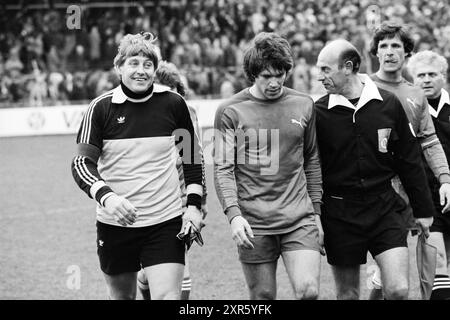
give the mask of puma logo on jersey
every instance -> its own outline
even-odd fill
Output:
[[[303,127],[303,124],[301,123],[302,122],[295,119],[291,119],[291,123],[293,124],[297,124],[301,127]]]
[[[99,246],[103,247],[104,241],[100,240],[98,241],[99,245]]]
[[[117,123],[121,124],[125,123],[125,117],[121,116],[123,117],[118,117],[117,119]]]

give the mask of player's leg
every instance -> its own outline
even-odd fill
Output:
[[[97,251],[100,263],[100,267],[104,275],[107,286],[108,298],[114,300],[130,300],[136,298],[136,290],[137,272],[140,268],[139,255],[140,245],[139,238],[143,228],[127,228],[104,224],[97,221]]]
[[[427,240],[429,244],[434,246],[437,250],[436,272],[433,287],[433,288],[430,300],[446,300],[450,299],[450,279],[447,267],[448,260],[447,251],[445,240],[443,232],[446,230],[445,225],[446,219],[449,219],[445,216],[440,214],[436,216],[432,226],[430,229],[430,235]]]
[[[293,288],[296,299],[305,299],[310,300],[317,299],[319,294],[320,262],[320,246],[318,240],[318,227],[314,224],[309,224],[299,228],[288,234],[281,236],[281,246],[282,256],[286,270]]]
[[[375,259],[380,268],[383,287],[383,291],[384,297],[388,300],[403,300],[408,298],[409,284],[409,268],[408,247],[397,247],[385,251],[375,256]]]
[[[408,298],[409,284],[409,254],[407,241],[408,229],[411,226],[410,221],[412,214],[403,198],[393,190],[389,190],[378,195],[378,200],[379,206],[375,212],[376,216],[376,222],[368,232],[370,237],[369,250],[378,265],[380,269],[382,288],[384,298],[388,300],[400,300]]]
[[[271,300],[276,299],[276,277],[277,261],[280,255],[280,245],[279,236],[275,235],[265,235],[263,236],[255,235],[252,241],[254,248],[252,249],[247,249],[238,247],[239,259],[241,263],[249,292],[251,300]]]
[[[150,290],[151,300],[169,300],[180,299],[181,293],[181,286],[183,277],[185,258],[185,250],[183,242],[175,237],[181,228],[182,222],[181,216],[169,220],[149,227],[148,232],[145,236],[144,244],[141,253],[140,260],[145,272]]]
[[[450,234],[444,234],[444,242],[446,250],[447,264],[447,274],[450,274]]]
[[[381,272],[376,262],[374,264],[369,267],[373,270],[374,270],[373,273],[371,281],[372,285],[372,289],[370,291],[368,300],[383,300],[383,294],[381,276]]]
[[[182,284],[181,300],[189,300],[190,295],[192,286],[192,280],[191,280],[189,267],[188,256],[186,252],[185,263],[184,274]]]
[[[442,232],[430,232],[430,236],[427,238],[427,242],[435,247],[436,247],[437,251],[436,272],[436,274],[447,274],[447,257],[444,239]]]
[[[313,300],[318,298],[319,292],[320,264],[320,252],[313,250],[297,250],[295,251],[286,251],[282,253],[283,260],[291,283],[292,284],[296,299]]]
[[[142,268],[141,270],[139,270],[137,277],[137,286],[142,296],[143,300],[151,300],[150,292],[146,275],[145,276],[145,272]]]
[[[109,299],[114,300],[134,300],[136,297],[136,278],[137,272],[129,272],[131,273],[126,273],[115,275],[110,275],[103,273],[107,284],[108,290],[108,295]]]
[[[336,286],[337,298],[339,300],[358,300],[360,295],[360,265],[353,265],[349,266],[345,265],[332,265],[332,270],[335,281]]]
[[[366,263],[367,257],[367,236],[362,227],[366,222],[366,216],[368,216],[366,208],[367,204],[361,200],[350,198],[345,199],[342,197],[324,194],[321,219],[324,234],[324,241],[327,260],[332,269],[336,288],[336,296],[338,300],[358,300],[360,296],[360,265]]]
[[[272,300],[276,299],[276,275],[277,261],[273,262],[261,263],[241,263],[248,288],[249,290],[250,300]]]
[[[184,265],[179,263],[163,263],[161,264],[153,265],[144,268],[148,280],[150,291],[150,293],[153,300],[179,300],[181,297],[181,285],[183,277]]]

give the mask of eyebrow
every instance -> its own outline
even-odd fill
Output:
[[[284,73],[283,71],[277,72],[271,73],[273,72],[267,72],[263,71],[260,75],[263,76],[273,76],[278,77],[283,75]]]

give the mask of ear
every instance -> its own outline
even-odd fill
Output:
[[[114,66],[114,69],[116,73],[119,78],[120,80],[121,78],[121,73],[120,66]]]
[[[351,74],[353,71],[353,63],[354,62],[348,61],[344,63],[344,73],[347,75]]]

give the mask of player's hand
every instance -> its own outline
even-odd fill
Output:
[[[208,212],[206,204],[202,204],[201,206],[201,210],[203,217],[203,219],[205,219],[208,213]]]
[[[183,215],[183,228],[186,224],[189,220],[200,233],[201,230],[205,225],[203,218],[202,212],[195,206],[191,205],[189,205],[186,209]]]
[[[440,201],[441,206],[444,206],[441,212],[443,213],[448,211],[450,208],[450,184],[448,183],[443,183],[439,189]]]
[[[128,200],[123,197],[117,195],[117,194],[113,194],[107,198],[104,203],[104,206],[106,213],[114,217],[117,222],[123,226],[132,225],[136,221],[137,217],[137,210]]]
[[[253,244],[248,237],[252,238],[254,237],[253,232],[247,220],[240,215],[234,217],[231,221],[230,225],[231,229],[232,237],[236,244],[247,249],[253,249],[254,245]]]
[[[321,222],[320,215],[316,214],[315,215],[315,221],[318,228],[319,237],[318,241],[320,246],[320,251],[321,255],[325,256],[326,255],[324,245],[324,233],[323,228]]]
[[[433,217],[429,217],[427,218],[416,218],[415,220],[416,224],[419,228],[419,236],[421,233],[425,233],[424,234],[427,239],[429,236],[429,229],[431,226],[433,222]]]

